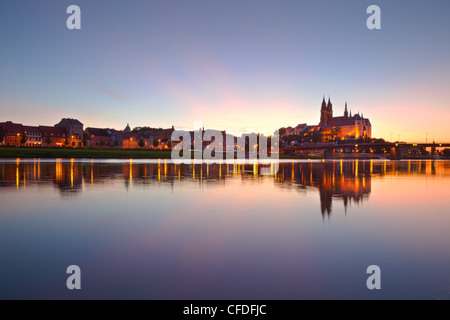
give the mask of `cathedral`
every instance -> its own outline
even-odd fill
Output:
[[[333,117],[333,107],[329,97],[327,104],[325,101],[325,96],[322,102],[320,114],[320,123],[316,126],[309,126],[307,131],[317,130],[321,130],[322,133],[327,134],[331,133],[333,129],[338,130],[340,139],[348,139],[371,138],[371,124],[369,119],[363,117],[363,115],[358,113],[352,116],[352,113],[348,111],[347,104],[346,102],[343,116]]]

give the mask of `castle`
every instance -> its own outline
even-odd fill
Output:
[[[329,103],[325,103],[325,98],[323,98],[321,108],[321,112],[320,121],[318,125],[323,133],[327,133],[331,132],[335,128],[340,128],[340,137],[345,138],[352,138],[356,139],[363,138],[371,138],[371,124],[369,119],[364,117],[358,113],[352,116],[351,112],[349,113],[346,102],[344,112],[342,116],[333,117],[333,111],[332,104],[329,97],[328,102]]]
[[[333,117],[333,106],[329,98],[327,103],[324,96],[321,106],[320,115],[320,121],[318,125],[299,124],[296,128],[289,127],[285,129],[285,135],[297,135],[301,133],[307,133],[319,131],[324,135],[334,135],[338,138],[343,139],[350,139],[371,138],[372,136],[370,119],[364,117],[358,113],[353,115],[348,111],[347,102],[345,105],[343,116]]]

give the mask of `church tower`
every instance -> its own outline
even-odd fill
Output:
[[[325,98],[323,96],[323,99],[321,107],[321,114],[320,121],[319,125],[324,125],[328,124],[331,120],[333,116],[332,104],[329,97],[328,103],[325,102]]]
[[[328,117],[327,121],[331,120],[331,119],[333,116],[332,104],[330,100],[330,96],[327,104],[327,107]]]
[[[345,102],[345,106],[344,117],[347,118],[348,118],[348,115],[347,102]]]
[[[325,97],[323,97],[323,99],[321,107],[321,112],[320,121],[319,125],[322,125],[326,123],[327,121],[327,106],[325,101]]]

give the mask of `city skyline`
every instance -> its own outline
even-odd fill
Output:
[[[450,4],[444,1],[433,1],[434,6],[422,1],[376,1],[381,10],[382,30],[368,30],[366,25],[368,1],[331,2],[265,1],[183,1],[146,2],[104,1],[90,2],[80,0],[75,3],[42,1],[24,4],[6,0],[0,15],[0,36],[2,40],[0,90],[1,122],[9,120],[30,125],[57,123],[61,117],[81,118],[86,127],[107,127],[121,129],[128,123],[133,127],[146,126],[192,130],[196,120],[202,120],[204,127],[230,131],[269,130],[305,123],[316,124],[322,96],[331,97],[336,114],[343,114],[345,102],[353,113],[361,112],[372,121],[373,137],[410,142],[450,141],[446,123],[450,116],[450,110],[445,94],[450,83],[448,58],[450,51],[448,12]],[[73,3],[81,7],[81,30],[67,30],[66,25],[66,8]]]

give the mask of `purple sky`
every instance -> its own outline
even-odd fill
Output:
[[[450,111],[448,92],[450,88],[450,1],[365,1],[359,0],[337,1],[263,0],[91,1],[21,1],[3,0],[0,6],[0,121],[10,120],[30,125],[53,125],[63,117],[76,117],[87,126],[123,128],[129,123],[131,127],[141,126],[170,127],[192,129],[195,120],[201,120],[205,127],[231,131],[244,130],[265,130],[302,123],[317,124],[322,96],[331,97],[336,115],[342,115],[346,100],[353,113],[360,111],[371,120],[373,136],[396,140],[424,141],[428,132],[428,140],[450,141],[448,126]],[[71,3],[81,7],[81,30],[67,30],[66,25],[66,9]],[[381,30],[369,30],[366,26],[366,9],[372,3],[381,7]]]

